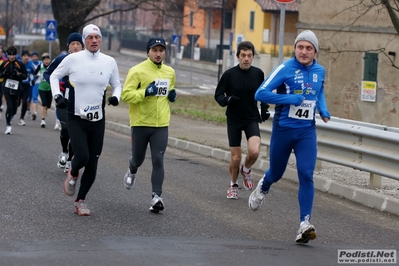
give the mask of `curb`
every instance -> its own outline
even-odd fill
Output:
[[[338,183],[334,181],[323,178],[317,175],[313,176],[315,189],[324,192],[350,200],[365,206],[373,208],[377,210],[397,215],[399,215],[399,200],[393,199],[375,194],[369,193],[361,189],[349,187]],[[214,148],[200,144],[171,137],[169,137],[167,145],[175,148],[188,151],[202,155],[229,162],[231,157],[229,151],[226,151],[219,148]],[[106,121],[106,129],[112,130],[116,132],[130,136],[130,127],[128,126],[109,121]],[[284,179],[298,183],[297,172],[293,169],[287,168],[284,174]],[[254,169],[265,171],[269,166],[269,162],[262,159],[258,159],[253,166]],[[244,153],[241,160],[245,160],[245,155]]]

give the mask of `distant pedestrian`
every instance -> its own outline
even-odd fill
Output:
[[[49,83],[44,79],[43,75],[47,68],[50,64],[51,61],[50,56],[48,53],[43,53],[42,56],[42,62],[37,68],[34,73],[35,78],[36,82],[38,85],[39,93],[41,100],[41,121],[40,126],[43,128],[47,127],[46,126],[46,122],[45,120],[47,115],[47,111],[50,107],[51,109],[52,97],[51,88]]]
[[[12,121],[17,110],[19,97],[22,89],[21,81],[27,78],[27,73],[25,65],[20,61],[16,60],[17,49],[13,45],[7,49],[8,60],[1,63],[0,68],[0,78],[3,78],[4,80],[2,85],[3,93],[5,97],[7,105],[6,116],[6,128],[5,135],[12,135]]]
[[[150,211],[157,212],[164,210],[164,203],[161,197],[162,193],[162,187],[164,180],[164,155],[166,150],[168,139],[168,128],[170,121],[170,113],[169,102],[174,102],[176,99],[175,82],[176,78],[174,69],[164,64],[166,49],[166,44],[164,39],[160,38],[151,38],[147,44],[147,59],[130,69],[126,78],[122,95],[122,100],[129,104],[129,111],[131,131],[131,141],[132,155],[129,161],[129,168],[124,177],[124,185],[127,189],[131,189],[134,185],[138,170],[144,161],[148,144],[150,144],[151,151],[152,169],[151,179],[152,187],[152,199],[150,205]]]
[[[77,214],[81,216],[89,216],[91,213],[86,204],[86,197],[96,178],[98,161],[102,151],[105,131],[105,108],[107,87],[109,84],[112,88],[112,96],[108,98],[108,103],[114,106],[118,105],[122,89],[120,82],[118,66],[115,59],[100,52],[102,37],[100,29],[96,25],[90,24],[83,28],[82,39],[85,45],[85,50],[80,52],[73,53],[65,57],[62,61],[50,76],[51,89],[57,105],[57,109],[67,108],[67,126],[74,154],[71,164],[64,183],[64,192],[69,196],[73,196],[75,192],[76,183],[78,179],[80,169],[84,168],[81,180],[78,194],[74,202],[74,209]],[[68,74],[70,86],[64,97],[60,89],[59,80],[66,76]]]
[[[40,59],[39,61],[39,55],[37,51],[33,51],[31,54],[31,58],[28,63],[27,68],[31,68],[31,72],[30,70],[32,76],[30,77],[31,85],[31,94],[28,100],[28,115],[30,112],[32,119],[32,120],[36,120],[37,116],[38,97],[39,95],[39,82],[36,82],[34,75],[35,70],[43,63]]]
[[[278,66],[266,79],[256,92],[255,99],[264,102],[276,104],[270,146],[270,166],[249,198],[249,207],[255,211],[261,206],[265,196],[269,191],[273,183],[278,182],[283,176],[293,149],[295,155],[299,182],[298,198],[300,211],[300,224],[296,239],[296,243],[305,243],[316,238],[316,229],[310,222],[314,197],[314,188],[313,177],[317,156],[317,144],[315,117],[316,108],[325,124],[331,119],[327,107],[324,94],[325,68],[316,62],[315,56],[319,49],[317,36],[311,31],[307,30],[300,33],[294,41],[295,57]]]
[[[227,131],[231,156],[231,160],[229,168],[230,178],[230,182],[227,192],[227,198],[232,199],[238,199],[238,175],[241,174],[243,178],[243,185],[245,189],[252,190],[254,186],[251,168],[258,158],[260,150],[260,134],[259,123],[268,119],[270,115],[268,111],[269,105],[266,103],[261,103],[261,112],[259,114],[258,103],[254,98],[255,92],[264,80],[264,72],[258,68],[251,65],[254,59],[255,49],[252,43],[247,40],[238,44],[236,55],[239,63],[234,67],[227,70],[222,76],[216,88],[214,97],[220,106],[227,107],[226,111],[227,121]],[[245,132],[247,143],[247,155],[243,164],[240,166],[242,153],[241,146],[242,132]]]

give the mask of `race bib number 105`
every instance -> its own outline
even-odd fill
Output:
[[[306,100],[302,102],[300,106],[290,105],[289,114],[288,116],[292,118],[304,120],[313,120],[315,107],[315,101]]]
[[[156,87],[157,85],[158,90],[156,95],[159,96],[167,96],[170,86],[170,80],[168,79],[156,79],[155,82]]]
[[[80,108],[80,115],[82,119],[85,119],[94,122],[101,120],[103,118],[102,105],[103,104],[96,104],[94,105],[82,105]]]

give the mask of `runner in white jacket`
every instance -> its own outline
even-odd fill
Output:
[[[111,85],[112,89],[112,96],[108,98],[108,104],[118,105],[120,98],[122,89],[120,83],[119,72],[116,62],[113,58],[100,52],[101,40],[102,37],[100,29],[96,26],[91,24],[84,27],[82,37],[85,46],[85,50],[67,56],[54,71],[50,77],[50,82],[53,96],[57,104],[57,108],[67,108],[67,124],[74,155],[72,162],[64,183],[64,192],[69,196],[75,195],[75,187],[80,168],[85,168],[82,175],[80,188],[74,204],[76,214],[84,216],[89,216],[90,212],[85,203],[86,196],[95,180],[98,160],[102,151],[105,126],[105,102],[107,85]],[[59,80],[68,74],[71,87],[66,90],[64,99],[61,93],[59,85]]]

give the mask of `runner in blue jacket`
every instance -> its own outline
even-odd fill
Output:
[[[315,61],[315,55],[318,51],[318,39],[312,31],[307,30],[300,33],[295,40],[294,44],[295,52],[295,57],[278,66],[266,79],[258,89],[255,95],[255,99],[265,103],[276,104],[270,146],[270,167],[266,172],[249,198],[249,207],[254,211],[258,209],[262,203],[272,184],[280,180],[284,174],[292,149],[295,153],[299,183],[298,199],[300,208],[300,226],[296,239],[296,243],[305,243],[316,238],[316,232],[314,226],[310,224],[314,195],[313,173],[315,168],[317,153],[317,147],[315,115],[317,109],[323,121],[328,122],[330,118],[325,99],[324,92],[325,69]]]

